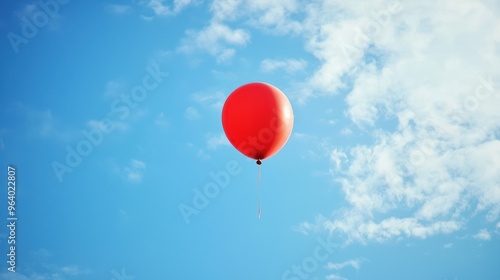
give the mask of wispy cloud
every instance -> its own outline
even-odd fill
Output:
[[[340,134],[345,136],[352,135],[353,131],[348,127],[343,128],[340,132]]]
[[[39,248],[39,249],[31,251],[30,254],[31,257],[36,260],[39,261],[46,259],[52,256],[53,254],[47,249],[43,248]]]
[[[201,115],[200,114],[195,108],[190,106],[190,107],[187,108],[184,115],[186,119],[190,120],[194,120],[199,119]]]
[[[474,238],[480,240],[487,241],[491,239],[491,235],[489,231],[485,229],[481,229],[478,233],[474,235]]]
[[[310,233],[316,233],[322,230],[323,230],[324,225],[322,224],[327,221],[321,216],[317,216],[315,220],[312,222],[303,222],[296,226],[292,227],[292,229],[301,233],[305,235],[307,235]]]
[[[155,122],[155,125],[161,128],[165,128],[169,126],[169,123],[164,113],[162,112],[160,112],[156,118],[154,122]]]
[[[190,5],[195,3],[195,1],[191,0],[174,0],[172,6],[169,6],[164,3],[167,1],[161,0],[151,0],[145,5],[148,7],[152,9],[157,16],[170,16],[178,14],[180,12]]]
[[[214,19],[218,21],[231,20],[232,20],[240,16],[239,14],[242,1],[240,0],[214,0],[211,4],[210,8],[213,14]]]
[[[114,99],[120,97],[124,92],[124,87],[122,83],[116,80],[110,80],[112,81],[108,81],[105,86],[104,97],[108,99]]]
[[[124,174],[125,174],[128,181],[133,183],[137,183],[141,182],[143,177],[143,173],[146,168],[146,166],[144,162],[136,159],[131,159],[133,160],[130,160],[129,164],[123,168]]]
[[[225,94],[219,91],[215,91],[217,92],[209,93],[196,93],[192,95],[192,100],[202,105],[207,107],[218,111],[218,110],[222,109],[224,103],[226,98]]]
[[[20,112],[23,112],[28,124],[29,133],[37,137],[44,139],[50,139],[57,140],[65,142],[69,141],[78,135],[77,131],[68,127],[64,125],[63,121],[59,118],[55,117],[51,109],[44,110],[40,110],[27,107],[23,105],[19,105]]]
[[[314,160],[318,160],[327,158],[331,148],[331,141],[329,137],[320,137],[307,133],[299,132],[295,132],[291,135],[298,140],[300,145],[303,145],[301,149],[300,154],[301,158],[306,159]],[[324,171],[329,171],[326,167]]]
[[[129,127],[129,126],[126,122],[118,120],[109,120],[109,122],[105,123],[104,123],[100,120],[92,119],[87,122],[87,127],[90,129],[97,129],[102,131],[104,126],[108,126],[112,127],[116,131],[122,131],[120,132],[128,131]]]
[[[317,231],[322,229],[321,226],[318,225],[320,224],[317,220],[316,223],[304,222],[303,222],[298,225],[293,227],[293,231],[294,230],[301,233],[305,235],[307,235],[312,232],[317,232]]]
[[[207,147],[210,149],[216,149],[221,146],[227,145],[231,145],[230,144],[227,138],[224,133],[221,133],[216,135],[212,134],[208,134],[207,137]]]
[[[33,278],[27,278],[29,277],[19,272],[11,273],[13,272],[4,272],[0,274],[0,278],[6,280],[29,280]],[[45,278],[40,278],[43,279]],[[38,279],[40,279],[39,277]]]
[[[204,149],[198,149],[197,156],[198,157],[201,159],[206,160],[210,159],[210,155],[206,153]]]
[[[41,123],[38,129],[40,136],[44,137],[48,137],[54,135],[56,132],[55,125],[55,121],[51,111],[47,109],[47,111],[40,112],[39,117],[40,117]]]
[[[212,21],[209,25],[199,31],[193,30],[189,30],[186,32],[186,36],[179,47],[179,51],[188,54],[190,54],[198,50],[207,52],[211,55],[215,56],[218,63],[229,62],[235,54],[234,46],[244,46],[250,41],[250,35],[242,29],[233,29],[223,23]]]
[[[327,269],[334,270],[340,270],[346,267],[351,267],[357,270],[359,270],[363,261],[359,259],[353,259],[339,263],[328,262],[326,266]]]
[[[197,157],[203,160],[207,160],[211,158],[210,153],[209,155],[206,151],[206,148],[200,148],[190,142],[189,142],[185,144],[187,145],[186,146],[193,151],[196,156]]]
[[[345,152],[339,149],[332,149],[330,153],[330,159],[332,163],[333,166],[332,167],[335,171],[339,171],[342,170],[342,165],[340,164],[344,163],[347,158],[347,156]]]
[[[307,84],[314,93],[333,94],[349,88],[345,98],[347,105],[346,114],[353,124],[366,131],[372,130],[373,143],[355,144],[341,151],[337,148],[331,150],[331,170],[342,190],[349,207],[337,210],[333,216],[325,217],[321,227],[349,241],[380,241],[392,238],[409,237],[424,238],[438,234],[446,234],[464,229],[471,215],[483,214],[486,221],[495,222],[500,215],[500,173],[496,170],[500,163],[500,157],[490,156],[500,154],[500,142],[498,136],[500,113],[500,99],[494,97],[498,90],[496,85],[499,78],[494,67],[489,61],[500,58],[498,52],[494,52],[497,35],[484,26],[493,26],[497,18],[485,1],[458,7],[450,2],[428,5],[422,2],[407,2],[398,6],[381,1],[358,6],[352,2],[319,1],[315,6],[311,5],[306,15],[307,28],[302,30],[308,34],[308,50],[319,59],[320,65],[308,79]],[[341,12],[343,16],[336,19],[323,18],[321,11],[328,6]],[[395,121],[396,127],[389,127],[383,124],[388,119]],[[385,15],[384,21],[374,17],[372,11]],[[458,37],[475,44],[457,44]],[[430,28],[422,28],[419,18],[423,18]],[[467,22],[467,30],[458,27],[459,22]],[[482,52],[477,52],[477,46],[481,46]],[[437,11],[446,17],[438,16]],[[438,65],[447,65],[444,69]]]
[[[10,272],[0,273],[0,279],[11,280],[26,280],[30,279],[43,280],[60,280],[73,279],[81,277],[86,278],[91,278],[92,270],[83,266],[75,264],[66,264],[62,265],[53,260],[53,254],[48,250],[44,248],[41,248],[30,252],[29,256],[31,260],[39,264],[43,264],[43,268],[39,269],[35,269],[29,265],[25,266],[22,272],[17,271],[14,273]]]
[[[278,33],[282,33],[291,32],[296,33],[303,28],[304,21],[301,23],[292,19],[294,14],[301,10],[304,11],[307,7],[302,6],[303,10],[301,9],[299,1],[293,0],[271,1],[232,0],[214,0],[211,5],[211,10],[213,14],[213,19],[217,21],[232,21],[238,18],[246,18],[248,25],[271,32]]]
[[[91,272],[91,270],[87,268],[83,268],[77,265],[67,265],[69,266],[64,266],[60,269],[62,273],[67,275],[76,276],[88,274],[92,273]]]
[[[107,7],[108,12],[112,13],[113,14],[121,15],[126,14],[132,11],[132,6],[128,5],[113,4],[109,4]]]
[[[307,67],[307,61],[306,61],[302,59],[290,59],[278,60],[270,59],[266,59],[262,61],[260,66],[262,71],[266,73],[273,72],[279,69],[281,69],[288,73],[293,73],[297,72],[302,71]]]
[[[150,16],[140,15],[140,18],[145,21],[149,22],[153,20],[154,20],[154,16]]]
[[[326,280],[348,280],[348,279],[336,274],[331,274],[326,276]]]
[[[228,23],[233,23],[237,19],[244,19],[245,24],[240,26],[249,26],[260,29],[265,29],[270,32],[279,33],[291,32],[296,33],[303,28],[301,23],[292,19],[292,15],[300,10],[298,1],[294,0],[272,1],[226,0],[216,0],[211,2],[210,7],[212,18],[209,25],[200,30],[190,30],[179,48],[180,52],[191,53],[196,50],[205,51],[215,57],[218,63],[229,62],[236,54],[236,46],[242,47],[249,43],[250,39],[250,33],[242,28],[231,28]],[[299,71],[291,69],[305,67],[304,62],[289,60],[291,61],[285,61],[292,71]],[[276,65],[277,61],[269,61],[264,63],[264,69],[269,70],[274,67],[275,69],[284,67]]]

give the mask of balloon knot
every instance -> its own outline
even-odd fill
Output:
[[[260,159],[256,161],[257,165],[261,165],[262,163]]]

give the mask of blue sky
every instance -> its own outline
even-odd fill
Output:
[[[16,273],[7,271],[8,227],[0,230],[0,245],[3,257],[0,279],[12,280],[135,279],[319,279],[498,279],[500,240],[500,38],[500,6],[497,1],[422,1],[238,0],[22,1],[10,1],[0,3],[0,89],[1,103],[0,150],[3,182],[7,182],[7,165],[15,165],[17,172]],[[257,219],[257,166],[230,146],[221,127],[221,109],[226,97],[237,87],[255,80],[270,83],[283,90],[293,105],[295,120],[293,132],[285,148],[262,164],[262,218]],[[7,225],[7,188],[0,200],[0,215]],[[183,215],[180,209],[192,209]]]

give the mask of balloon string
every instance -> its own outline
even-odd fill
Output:
[[[260,220],[261,214],[261,210],[260,193],[261,176],[261,165],[258,165],[258,217]]]

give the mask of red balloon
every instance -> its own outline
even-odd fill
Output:
[[[269,84],[263,83],[249,83],[238,88],[229,95],[224,105],[222,112],[222,122],[224,131],[228,139],[233,146],[243,154],[251,158],[259,161],[270,157],[277,153],[285,144],[289,138],[293,127],[294,117],[291,105],[287,97],[277,88]]]

